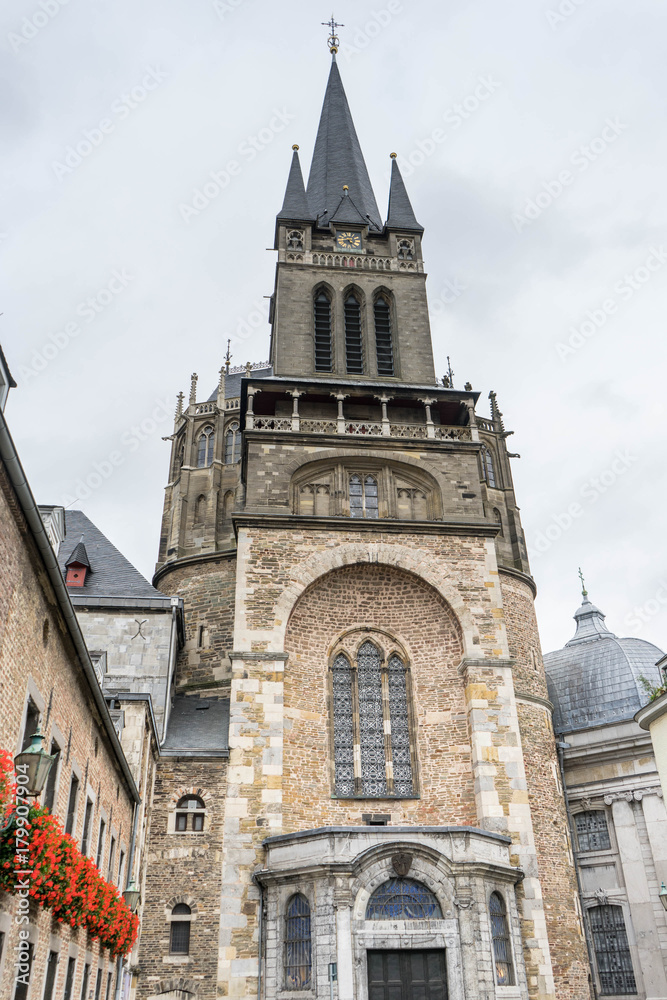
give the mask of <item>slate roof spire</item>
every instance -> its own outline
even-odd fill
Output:
[[[417,221],[405,187],[398,163],[396,153],[391,153],[392,164],[388,210],[386,228],[409,230],[423,233],[424,229]]]
[[[277,221],[313,221],[313,215],[309,210],[303,178],[298,154],[299,146],[294,144],[292,159],[283,205],[277,217]]]
[[[332,49],[332,64],[326,90],[306,192],[310,214],[317,219],[318,225],[324,226],[331,222],[369,225],[372,230],[378,231],[382,229],[380,215],[336,61],[335,53]]]

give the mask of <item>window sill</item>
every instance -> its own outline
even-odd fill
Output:
[[[418,794],[414,794],[409,796],[405,795],[392,795],[372,796],[360,794],[358,795],[336,795],[334,792],[331,796],[332,800],[347,801],[371,801],[375,802],[382,801],[395,801],[418,800],[422,797]]]

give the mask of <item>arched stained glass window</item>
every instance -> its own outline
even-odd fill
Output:
[[[602,995],[636,995],[637,991],[622,907],[608,904],[592,907],[588,912]]]
[[[344,304],[346,367],[347,373],[354,374],[363,374],[363,350],[362,341],[361,308],[359,300],[355,294],[351,292],[346,298]]]
[[[415,880],[404,878],[395,878],[384,883],[375,890],[368,901],[366,912],[366,919],[377,920],[408,919],[442,919],[442,912],[436,896],[423,884]]]
[[[374,312],[376,344],[378,376],[394,376],[394,363],[392,339],[391,316],[389,304],[384,297],[380,296],[376,300],[374,306]]]
[[[209,425],[204,428],[198,440],[197,461],[197,466],[200,468],[210,466],[213,460],[213,454],[214,436],[213,427]]]
[[[349,491],[350,513],[351,517],[374,519],[378,519],[378,486],[377,479],[370,475],[352,474],[349,480]]]
[[[330,372],[332,368],[332,338],[331,305],[330,299],[324,290],[320,290],[314,299],[314,337],[315,359],[315,370]]]
[[[312,962],[310,906],[306,898],[301,894],[296,894],[289,899],[286,910],[285,941],[285,990],[305,990],[311,987]]]
[[[481,451],[482,473],[483,478],[491,488],[496,488],[498,484],[493,459],[490,451],[484,444]]]
[[[391,654],[387,662],[376,642],[367,639],[360,645],[353,661],[344,653],[337,654],[331,667],[333,708],[333,745],[335,794],[342,797],[378,798],[391,797],[412,797],[415,793],[414,784],[408,699],[407,666],[397,653]]]
[[[238,423],[234,422],[228,428],[225,435],[225,451],[224,458],[225,464],[233,464],[241,460],[241,434]]]
[[[495,973],[497,986],[515,986],[515,979],[505,902],[499,892],[493,892],[490,897],[489,906],[493,946]]]

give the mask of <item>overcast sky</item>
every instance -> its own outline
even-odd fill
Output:
[[[341,27],[340,68],[379,204],[386,209],[390,151],[399,153],[416,215],[422,223],[437,371],[443,374],[450,354],[458,388],[468,379],[481,394],[478,411],[486,416],[489,390],[495,388],[511,439],[516,490],[539,591],[538,606],[544,650],[557,648],[570,638],[579,597],[577,567],[582,565],[592,599],[605,611],[610,629],[667,646],[667,539],[665,529],[665,287],[667,280],[665,93],[667,12],[659,0],[409,0],[338,0],[334,11]],[[200,399],[213,390],[230,336],[236,365],[268,357],[266,298],[272,291],[275,254],[269,251],[295,141],[308,168],[329,67],[324,22],[331,9],[308,0],[61,0],[7,0],[0,14],[5,212],[0,224],[3,293],[0,339],[17,381],[5,413],[38,502],[79,506],[149,578],[154,570],[167,465],[176,392],[188,390],[190,372],[200,374]],[[107,479],[95,474],[115,451],[121,458]]]

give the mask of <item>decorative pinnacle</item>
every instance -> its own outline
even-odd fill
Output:
[[[225,358],[225,366],[227,370],[226,374],[229,374],[229,369],[232,357],[232,355],[230,351],[231,339],[228,339],[227,344],[227,350]]]
[[[198,375],[194,372],[191,376],[191,386],[190,390],[189,401],[190,405],[194,405],[196,402],[196,395]]]
[[[585,587],[585,583],[583,574],[581,568],[578,569],[578,575],[581,581],[582,589],[582,595],[585,600],[588,596],[588,592]]]
[[[330,51],[333,57],[337,53],[340,42],[335,30],[339,27],[345,26],[336,22],[333,13],[329,22],[321,22],[322,25],[327,26],[330,30],[329,37],[327,43]]]
[[[175,414],[176,419],[182,414],[183,410],[184,393],[180,391],[177,395],[177,402]]]
[[[251,377],[251,373],[252,367],[251,362],[247,361],[245,367],[245,373],[247,378]]]

